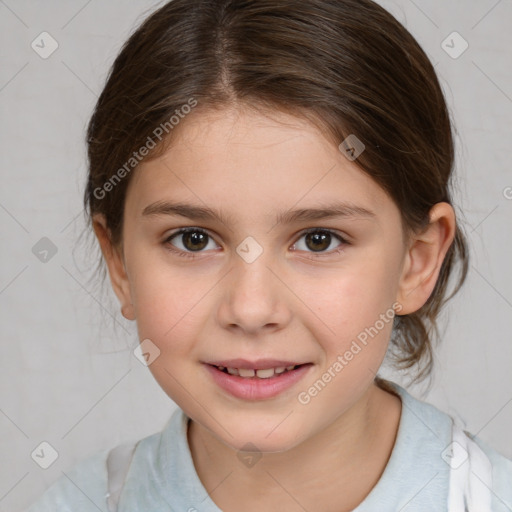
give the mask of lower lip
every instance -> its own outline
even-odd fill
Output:
[[[206,367],[212,376],[215,382],[223,389],[238,398],[246,400],[261,400],[275,397],[292,386],[305,376],[313,364],[309,363],[301,366],[294,370],[288,371],[272,377],[264,379],[256,377],[252,378],[246,378],[235,375],[231,375],[220,370],[216,367],[212,365],[206,364]]]

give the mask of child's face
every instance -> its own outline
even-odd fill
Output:
[[[405,252],[400,212],[385,192],[309,123],[281,114],[275,116],[287,125],[254,113],[227,111],[215,114],[196,111],[182,122],[177,140],[162,158],[142,164],[137,170],[127,192],[123,236],[127,277],[124,300],[132,303],[140,340],[150,339],[161,352],[149,367],[161,387],[187,414],[237,450],[250,441],[262,451],[284,451],[317,434],[355,405],[364,401],[386,351],[392,327],[393,304],[397,301]],[[253,360],[265,358],[312,364],[303,371],[301,378],[276,395],[265,398],[239,398],[219,386],[206,362],[238,358]],[[164,214],[144,215],[144,210],[158,202],[182,203],[219,212],[223,218],[192,218]],[[278,218],[296,210],[326,208],[336,203],[351,206],[343,216],[277,223]],[[168,242],[170,235],[185,227],[202,228],[209,237],[179,235]],[[309,237],[302,232],[308,228],[324,229]],[[338,241],[337,233],[349,243]]]

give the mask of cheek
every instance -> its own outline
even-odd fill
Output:
[[[206,281],[190,275],[190,273],[158,262],[151,263],[145,259],[144,264],[133,265],[132,294],[132,301],[134,305],[138,331],[140,340],[149,338],[163,350],[168,346],[172,346],[174,352],[178,353],[185,349],[193,331],[198,329],[204,312],[202,308],[207,301],[203,302],[204,296],[211,287]]]
[[[372,258],[368,257],[360,259],[361,263],[355,263],[330,275],[321,281],[315,280],[301,288],[304,302],[315,315],[311,317],[313,324],[308,327],[316,334],[317,341],[322,344],[327,358],[326,364],[330,365],[340,355],[346,354],[346,359],[357,360],[358,364],[350,363],[351,367],[362,365],[376,369],[384,357],[392,329],[394,314],[392,306],[396,296],[396,272],[390,262],[378,257]]]
[[[374,323],[382,313],[386,313],[395,301],[397,286],[397,272],[384,261],[376,258],[373,261],[365,258],[363,263],[343,268],[321,280],[313,279],[309,286],[307,283],[301,288],[305,305],[311,305],[310,309],[316,313],[318,318],[326,324],[326,332],[334,331],[341,336],[353,335],[365,327]]]

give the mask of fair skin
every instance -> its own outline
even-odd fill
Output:
[[[350,161],[309,122],[277,112],[271,117],[234,107],[220,112],[194,110],[178,128],[172,146],[161,158],[140,163],[127,190],[121,250],[111,246],[103,216],[95,216],[94,228],[108,266],[111,282],[126,318],[136,321],[140,340],[149,339],[160,349],[160,356],[148,367],[161,387],[191,419],[187,437],[198,476],[217,506],[226,512],[271,510],[340,512],[352,510],[365,498],[381,477],[394,445],[401,412],[400,398],[376,386],[373,379],[383,360],[391,333],[391,321],[307,404],[300,403],[297,396],[311,387],[362,332],[398,303],[401,315],[416,311],[425,303],[434,287],[444,257],[454,237],[455,221],[452,206],[442,202],[432,207],[428,228],[404,240],[400,211],[384,190]],[[231,396],[214,383],[202,362],[239,357],[253,360],[264,357],[312,363],[305,377],[291,388],[268,400],[245,400]],[[142,215],[145,207],[158,201],[178,201],[220,211],[225,219],[193,219],[167,214]],[[338,217],[277,223],[276,216],[293,210],[324,207],[336,201],[358,208]],[[264,251],[256,260],[248,264],[235,250],[250,235]],[[199,252],[186,236],[169,237],[184,227],[203,228],[209,235]],[[328,230],[333,233],[319,253],[303,233],[306,228]],[[263,456],[250,468],[239,460],[238,451],[250,441]],[[336,233],[348,242],[339,242]],[[194,257],[179,257],[180,252]]]

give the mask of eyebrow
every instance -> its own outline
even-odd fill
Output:
[[[298,209],[280,212],[277,214],[275,224],[290,224],[295,222],[320,220],[332,218],[348,217],[353,218],[367,218],[371,219],[377,217],[374,212],[366,208],[347,202],[333,202],[320,207],[315,207]],[[225,224],[229,224],[233,219],[232,217],[225,215],[222,211],[218,211],[208,207],[179,202],[173,202],[164,200],[153,203],[145,207],[142,213],[142,217],[166,215],[186,217],[192,220],[219,220]]]

